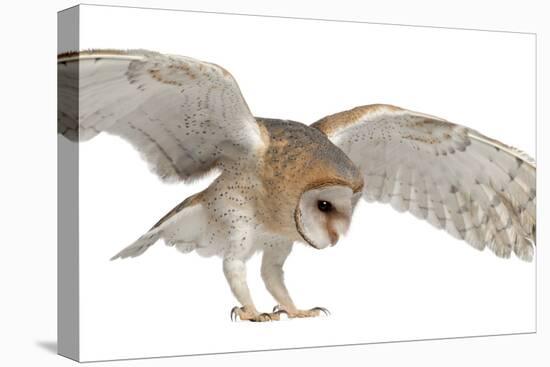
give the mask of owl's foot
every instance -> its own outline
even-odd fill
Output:
[[[247,320],[248,321],[257,322],[276,321],[280,320],[280,314],[289,314],[284,310],[275,310],[271,313],[258,313],[257,311],[245,306],[241,307],[235,306],[231,311],[230,316],[232,321],[237,321],[238,318],[243,321]]]
[[[322,313],[327,316],[330,315],[330,311],[323,307],[315,307],[309,310],[298,310],[290,311],[279,305],[278,305],[273,308],[273,313],[279,313],[283,312],[290,318],[297,318],[316,317],[320,316],[322,311]]]

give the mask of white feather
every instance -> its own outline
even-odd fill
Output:
[[[166,55],[144,50],[119,51],[115,50],[92,50],[60,55],[58,59],[59,91],[59,132],[73,140],[87,140],[104,131],[125,138],[138,150],[154,172],[165,181],[177,181],[197,177],[214,168],[221,160],[249,158],[254,161],[255,153],[262,150],[264,146],[259,127],[250,112],[236,82],[230,74],[219,66],[182,56]]]
[[[112,257],[111,260],[119,258],[135,257],[140,255],[156,242],[162,238],[167,246],[174,246],[180,251],[185,253],[196,249],[200,244],[203,235],[206,231],[208,223],[207,214],[205,208],[200,204],[186,206],[184,201],[184,204],[177,207],[150,230],[133,243]]]
[[[386,105],[372,105],[359,107],[323,118],[313,125],[326,133],[335,144],[346,147],[345,151],[353,162],[361,169],[365,176],[364,196],[367,200],[389,202],[399,211],[408,210],[420,219],[425,219],[438,228],[443,228],[452,235],[469,243],[475,248],[482,249],[486,246],[499,256],[508,257],[512,251],[519,257],[525,260],[532,259],[535,236],[535,226],[536,172],[534,160],[525,153],[485,136],[478,132],[436,117]]]

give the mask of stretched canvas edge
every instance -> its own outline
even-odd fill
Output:
[[[57,202],[58,209],[57,226],[58,242],[57,265],[57,303],[57,326],[58,354],[65,357],[78,361],[80,357],[79,322],[79,230],[79,145],[71,142],[58,133],[57,148],[57,187],[58,191]],[[57,31],[57,54],[79,49],[79,41],[80,7],[77,6],[58,12]],[[76,116],[78,116],[78,102],[71,107]],[[61,97],[58,93],[58,113],[59,115]],[[78,92],[78,85],[73,89]],[[73,81],[78,84],[78,78]],[[73,100],[78,101],[78,97]]]

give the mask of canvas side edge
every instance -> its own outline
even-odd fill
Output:
[[[65,137],[58,133],[57,154],[57,191],[58,220],[57,289],[57,346],[59,355],[78,361],[80,360],[79,283],[79,150],[78,143],[70,141]],[[80,5],[58,12],[58,54],[63,52],[79,50],[79,41]],[[78,102],[69,107],[74,116],[78,116]],[[58,115],[60,114],[61,102],[62,97],[58,88]],[[75,82],[74,90],[78,92],[78,77]],[[73,100],[78,101],[78,95]]]

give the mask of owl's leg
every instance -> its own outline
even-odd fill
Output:
[[[291,252],[292,244],[280,244],[264,249],[261,268],[261,275],[267,289],[273,297],[279,304],[278,308],[283,309],[288,312],[294,312],[297,310],[284,283],[284,277],[283,266],[286,259]]]
[[[292,248],[292,243],[284,243],[265,248],[262,260],[261,274],[267,289],[274,298],[279,304],[273,309],[272,318],[278,319],[281,313],[287,314],[288,318],[307,317],[314,317],[318,316],[322,313],[329,314],[328,310],[319,306],[309,310],[301,310],[297,309],[289,294],[284,282],[284,275],[283,266],[286,259],[290,253]]]
[[[232,292],[239,302],[241,303],[242,307],[234,307],[231,312],[231,319],[238,317],[242,320],[257,321],[272,321],[270,315],[265,313],[259,313],[254,306],[246,280],[246,269],[245,260],[229,257],[224,259],[223,264],[223,270]]]

